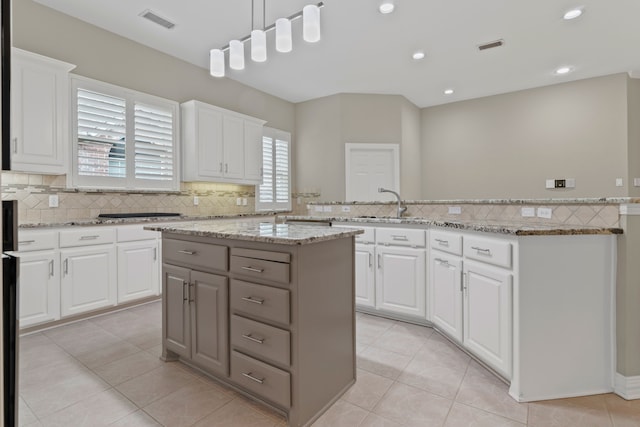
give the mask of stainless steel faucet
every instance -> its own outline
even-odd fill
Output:
[[[401,218],[403,213],[407,210],[407,207],[401,205],[401,200],[400,195],[396,192],[392,190],[386,189],[379,187],[377,191],[381,193],[386,192],[391,193],[396,196],[398,205],[397,208],[397,218]]]

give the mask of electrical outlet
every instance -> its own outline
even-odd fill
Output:
[[[545,208],[541,207],[537,209],[537,216],[540,218],[551,219],[552,217],[552,208]]]
[[[58,195],[50,195],[49,198],[49,207],[53,208],[57,208],[59,205],[59,200]]]
[[[343,213],[347,213],[351,212],[351,207],[349,206],[342,206],[341,210],[342,210]]]
[[[315,212],[323,212],[323,206],[317,205],[315,207]]]
[[[198,196],[194,196],[193,199],[193,204],[194,206],[198,206],[199,204],[199,198]]]
[[[521,216],[524,217],[535,217],[536,215],[536,211],[534,207],[522,207],[521,210]]]
[[[566,180],[564,179],[555,179],[554,182],[554,188],[566,188]]]
[[[248,204],[247,198],[242,198],[242,206],[247,206],[247,202]]]
[[[635,187],[640,187],[640,178],[634,178],[633,182]]]
[[[623,187],[623,179],[621,178],[616,178],[616,179],[615,183],[616,187]]]
[[[566,181],[566,188],[575,188],[575,178],[567,178]]]
[[[329,206],[324,206],[324,207],[323,211],[326,212],[332,212],[332,206],[328,205]]]
[[[242,198],[239,198],[239,196],[236,200],[236,204],[237,206],[241,206],[242,204]]]
[[[460,215],[461,213],[461,207],[459,206],[449,206],[448,209],[448,213],[454,215]]]
[[[551,179],[547,179],[545,182],[545,188],[548,189],[553,189],[555,184],[555,180]]]

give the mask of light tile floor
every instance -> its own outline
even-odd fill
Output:
[[[140,426],[196,427],[217,426],[242,427],[283,426],[287,423],[278,414],[248,400],[180,363],[159,361],[161,332],[160,304],[156,302],[26,336],[20,340],[20,426],[96,427],[101,426],[135,427]],[[523,404],[518,404],[507,395],[507,386],[431,329],[358,313],[357,319],[358,382],[315,423],[314,427],[470,426],[481,427],[519,426],[542,427],[621,427],[640,426],[640,401],[626,401],[612,394]]]

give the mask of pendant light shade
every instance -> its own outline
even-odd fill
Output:
[[[316,5],[308,5],[303,8],[303,38],[306,42],[310,42],[312,43],[320,41],[320,8]]]
[[[224,52],[220,49],[212,49],[210,52],[210,74],[214,77],[225,77],[225,65]]]
[[[244,45],[241,41],[237,40],[231,40],[229,43],[229,67],[234,70],[244,70]]]
[[[280,18],[276,20],[275,28],[276,34],[276,50],[283,53],[292,52],[292,42],[291,21],[286,18]]]
[[[253,61],[258,62],[265,62],[267,59],[267,54],[266,35],[265,31],[261,30],[253,30],[251,33],[251,57]]]

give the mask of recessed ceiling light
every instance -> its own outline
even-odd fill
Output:
[[[564,14],[563,19],[566,20],[570,20],[575,19],[581,16],[583,12],[582,8],[576,8],[568,11]]]
[[[422,51],[415,51],[412,56],[414,60],[421,60],[425,58],[425,53]]]
[[[452,89],[446,89],[445,91],[444,89],[444,94],[446,95],[450,95],[454,93],[454,90]]]
[[[568,74],[568,73],[572,71],[572,68],[568,66],[564,66],[557,69],[556,68],[555,74],[560,75]]]
[[[395,7],[393,1],[385,0],[387,1],[384,1],[380,4],[379,9],[380,13],[384,14],[388,14],[393,12]]]

